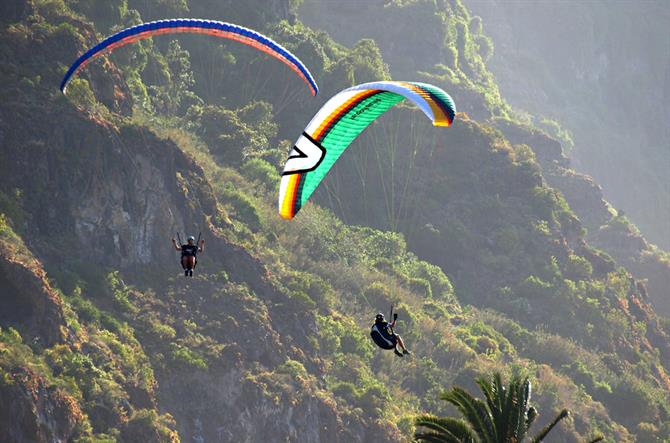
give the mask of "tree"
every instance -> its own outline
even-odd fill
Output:
[[[542,441],[551,430],[570,413],[564,408],[549,424],[533,437],[527,437],[528,432],[538,414],[537,410],[529,405],[531,394],[531,384],[527,377],[522,380],[520,376],[514,376],[506,389],[503,383],[500,373],[495,373],[491,379],[478,378],[477,383],[484,394],[486,402],[476,398],[460,387],[454,387],[440,397],[453,404],[465,419],[448,417],[441,418],[426,413],[416,418],[415,425],[424,429],[416,431],[415,437],[418,442],[443,443],[506,443],[528,441],[535,443]]]

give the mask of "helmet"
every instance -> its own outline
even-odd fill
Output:
[[[376,322],[380,322],[384,320],[384,315],[382,313],[378,313],[376,316],[375,320]]]
[[[195,241],[195,237],[191,235],[192,236],[188,236],[187,241]]]

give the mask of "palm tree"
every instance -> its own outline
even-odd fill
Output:
[[[549,424],[533,437],[527,437],[528,432],[538,414],[536,409],[529,405],[531,394],[531,384],[527,377],[522,380],[520,376],[514,376],[506,389],[503,383],[500,373],[495,373],[491,379],[478,378],[476,382],[484,394],[486,401],[475,398],[462,388],[454,387],[440,397],[453,404],[463,416],[464,420],[448,417],[442,418],[427,414],[417,417],[415,425],[424,429],[416,432],[415,438],[418,442],[437,443],[520,443],[524,441],[535,443],[541,442],[558,423],[569,415],[569,410],[563,409]]]

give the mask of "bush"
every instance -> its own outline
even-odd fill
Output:
[[[321,348],[325,354],[333,354],[339,352],[347,353],[356,355],[366,361],[370,360],[372,356],[373,348],[367,333],[356,325],[349,319],[335,319],[330,316],[317,316]]]
[[[352,383],[348,382],[336,382],[330,387],[333,394],[342,398],[348,402],[353,404],[356,400],[358,395],[356,386]]]
[[[164,341],[168,341],[173,339],[176,337],[176,333],[175,329],[168,325],[164,324],[157,320],[150,321],[150,332],[157,338]]]
[[[573,254],[568,257],[568,261],[566,265],[565,273],[566,277],[576,281],[579,280],[586,280],[590,278],[593,272],[593,268],[590,262],[586,259],[577,255]]]
[[[26,220],[26,214],[21,206],[22,194],[20,190],[17,189],[10,193],[14,195],[9,196],[0,190],[0,218],[0,224],[7,224],[10,220],[12,226],[16,231],[21,232]]]
[[[169,414],[159,415],[155,410],[141,409],[134,412],[124,427],[121,432],[121,438],[124,443],[176,443],[180,441],[177,432],[172,429],[177,425],[174,420]]]
[[[254,158],[244,163],[241,167],[242,174],[247,178],[263,186],[267,190],[276,190],[278,187],[281,175],[279,173],[271,164],[264,160],[258,158]]]
[[[420,278],[410,278],[408,285],[410,290],[425,298],[432,299],[432,292],[430,283],[426,279]]]
[[[372,358],[373,348],[368,335],[360,328],[353,324],[349,324],[344,327],[340,338],[341,348],[342,352],[355,354],[368,361]]]
[[[283,363],[276,368],[276,372],[288,375],[295,379],[300,378],[308,378],[308,373],[306,369],[303,364],[297,361],[289,359]]]
[[[255,232],[259,231],[263,227],[259,210],[251,199],[246,195],[240,191],[230,186],[224,188],[221,197],[222,201],[232,207],[238,219],[247,225],[248,228]]]
[[[240,109],[232,110],[219,106],[193,106],[189,109],[187,117],[194,125],[197,133],[207,144],[211,153],[223,164],[238,166],[245,160],[265,155],[277,132],[277,125],[272,120],[272,106],[262,102],[253,102]]]
[[[301,292],[314,302],[321,308],[326,309],[330,308],[333,304],[335,296],[332,286],[320,277],[306,272],[294,271],[287,277],[286,286],[291,292]]]
[[[309,296],[308,294],[302,291],[288,291],[288,298],[297,304],[297,309],[310,311],[315,309],[317,305]]]
[[[378,281],[372,283],[364,289],[363,294],[368,304],[375,306],[379,309],[385,308],[397,302],[398,301],[397,297],[392,297],[390,292],[386,285]]]
[[[553,285],[540,279],[538,277],[531,275],[518,285],[516,291],[519,296],[528,299],[545,299],[549,298],[553,295],[554,291]]]
[[[171,356],[172,360],[176,363],[189,367],[200,369],[207,369],[208,365],[206,361],[202,358],[198,356],[191,350],[181,345],[174,343],[170,343]]]
[[[628,426],[658,417],[655,395],[651,387],[631,375],[625,375],[612,389],[612,393],[608,403],[610,412],[614,419]]]

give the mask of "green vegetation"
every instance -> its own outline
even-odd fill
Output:
[[[45,268],[63,308],[65,339],[52,346],[43,345],[28,332],[3,327],[0,334],[0,387],[17,383],[16,368],[28,368],[37,380],[71,398],[78,424],[68,437],[73,441],[185,441],[222,438],[290,439],[316,422],[353,440],[373,432],[383,440],[400,441],[412,438],[414,417],[422,410],[442,417],[454,413],[439,397],[444,386],[459,385],[471,389],[476,378],[487,393],[490,373],[526,373],[539,411],[558,411],[566,406],[573,414],[552,432],[570,440],[600,433],[613,442],[667,440],[670,397],[668,321],[652,314],[627,269],[606,266],[573,246],[584,239],[585,230],[560,193],[546,185],[531,145],[511,145],[487,118],[511,116],[485,63],[494,49],[477,17],[471,17],[460,1],[390,1],[375,20],[361,13],[370,35],[355,35],[356,23],[339,32],[352,31],[350,48],[334,42],[327,33],[294,20],[299,2],[284,2],[287,13],[278,18],[255,0],[229,8],[219,2],[147,0],[67,2],[41,0],[25,3],[31,14],[12,18],[0,34],[0,52],[7,61],[31,54],[31,63],[1,65],[2,76],[13,88],[1,110],[18,117],[12,123],[57,119],[63,131],[48,144],[49,131],[37,126],[35,138],[10,144],[17,158],[49,158],[34,175],[0,165],[0,175],[15,183],[0,194],[0,264],[34,250],[36,273]],[[245,47],[202,39],[159,37],[132,45],[91,64],[63,98],[55,87],[73,55],[113,28],[159,17],[185,15],[222,17],[262,29],[300,55],[312,69],[326,97],[353,83],[401,76],[432,81],[449,91],[464,112],[447,131],[434,131],[416,110],[401,106],[365,133],[294,221],[286,222],[276,215],[280,163],[317,105],[284,67]],[[207,249],[193,279],[174,278],[179,267],[165,252],[174,227],[197,223],[207,235]],[[374,347],[367,335],[375,313],[393,305],[399,316],[397,329],[415,354],[401,360]],[[140,227],[153,204],[162,211],[149,214],[159,231],[90,232],[82,208],[106,221],[127,218]],[[140,169],[151,175],[151,204],[133,188],[111,188],[97,178],[132,180]],[[407,36],[407,27],[438,30],[439,39],[406,39],[380,38],[390,24],[393,34]],[[77,235],[86,235],[95,251],[62,258],[62,252]],[[111,196],[102,212],[87,199],[89,194]],[[351,14],[351,5],[334,12],[333,2],[317,2],[335,16]],[[404,64],[390,65],[385,61],[395,52],[411,54]],[[165,170],[150,167],[165,157],[171,160]],[[629,229],[618,216],[609,229]],[[124,237],[144,241],[139,252]],[[462,423],[447,420],[465,434],[471,430]],[[507,392],[524,388],[518,377]],[[548,121],[546,130],[561,131]]]
[[[441,418],[431,415],[424,415],[417,417],[415,424],[427,430],[415,433],[415,438],[421,442],[520,442],[528,440],[534,443],[542,441],[560,421],[569,416],[569,411],[564,409],[534,437],[527,436],[538,415],[538,411],[530,405],[531,393],[531,384],[528,378],[523,379],[518,375],[513,376],[507,387],[503,385],[501,373],[495,373],[490,379],[478,378],[477,383],[485,397],[485,401],[475,398],[467,391],[458,387],[454,387],[440,397],[455,406],[464,419],[456,419],[449,417]]]

